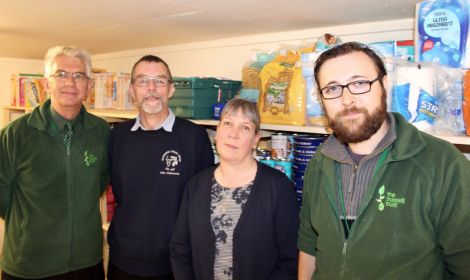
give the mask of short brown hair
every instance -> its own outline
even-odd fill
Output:
[[[255,126],[255,133],[258,133],[260,129],[260,117],[258,109],[255,103],[239,98],[236,98],[229,101],[224,107],[220,115],[220,120],[226,115],[239,110],[241,111],[243,115],[247,117]]]
[[[319,73],[323,64],[327,61],[334,58],[345,55],[355,52],[361,52],[367,55],[374,63],[379,77],[383,77],[387,75],[386,68],[382,58],[373,50],[365,44],[357,42],[349,42],[334,47],[322,53],[318,58],[315,63],[314,72],[315,80],[320,91],[319,77]],[[381,78],[379,81],[383,87]]]

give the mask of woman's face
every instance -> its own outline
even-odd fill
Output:
[[[240,163],[247,159],[252,157],[252,151],[257,146],[260,136],[255,130],[255,124],[250,121],[248,117],[245,116],[241,110],[236,110],[224,115],[221,119],[217,128],[216,138],[216,145],[218,153],[219,153],[220,161],[224,161],[236,163]]]

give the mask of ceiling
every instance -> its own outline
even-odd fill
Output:
[[[418,0],[288,0],[196,0],[49,0],[36,1],[23,0],[1,0],[0,5],[0,57],[7,57],[41,59],[48,48],[55,45],[76,45],[86,48],[93,54],[99,54],[119,51],[218,39],[256,34],[316,28],[320,27],[409,18],[414,17],[415,5]]]

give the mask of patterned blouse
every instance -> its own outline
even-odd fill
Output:
[[[214,278],[215,280],[228,279],[233,279],[233,235],[234,231],[250,193],[253,181],[243,186],[235,188],[228,188],[221,186],[213,177],[213,182],[211,192],[211,222],[215,238],[215,247]]]

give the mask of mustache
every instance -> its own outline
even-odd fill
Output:
[[[337,117],[339,117],[347,115],[353,113],[367,113],[367,110],[364,108],[351,107],[343,110],[342,111],[337,113]]]
[[[151,98],[156,98],[161,99],[161,96],[159,94],[155,93],[149,93],[145,95],[144,98],[144,99]]]

